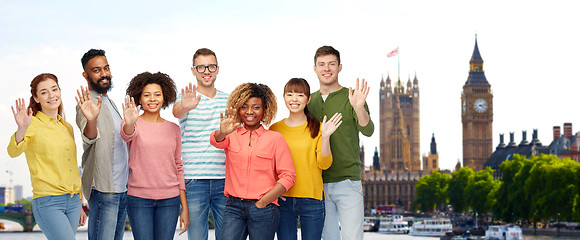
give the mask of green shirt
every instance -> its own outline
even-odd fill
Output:
[[[333,159],[333,163],[329,169],[323,171],[323,182],[326,183],[338,182],[348,179],[356,181],[361,180],[361,163],[359,155],[359,131],[366,136],[371,136],[374,131],[374,125],[371,119],[367,104],[363,105],[369,116],[369,123],[364,127],[359,125],[357,116],[348,98],[349,92],[348,88],[344,88],[329,94],[324,102],[319,90],[311,95],[311,100],[308,106],[309,111],[317,118],[321,121],[325,115],[328,119],[338,112],[342,114],[342,125],[330,136],[330,143]]]

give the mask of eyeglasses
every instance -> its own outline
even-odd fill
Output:
[[[203,73],[207,70],[206,69],[210,72],[216,72],[218,67],[216,64],[210,64],[212,65],[205,66],[201,65],[197,66],[194,66],[194,67],[198,73]]]

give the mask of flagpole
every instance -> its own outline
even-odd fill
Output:
[[[398,45],[397,50],[398,66],[398,77],[400,80],[400,56],[399,51],[399,47]]]

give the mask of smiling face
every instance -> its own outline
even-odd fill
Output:
[[[37,103],[39,103],[41,107],[41,111],[45,113],[57,113],[58,109],[61,104],[61,92],[59,87],[55,80],[49,78],[37,84],[37,90],[34,99]]]
[[[284,95],[284,100],[287,108],[289,109],[290,113],[304,113],[304,110],[310,100],[310,96],[309,98],[305,93],[300,93],[292,91],[293,92],[286,92]]]
[[[141,94],[139,101],[144,111],[148,113],[159,113],[160,110],[164,102],[163,92],[161,86],[158,84],[153,83],[145,86]]]
[[[86,65],[84,70],[83,75],[89,84],[89,89],[93,90],[101,94],[106,94],[110,89],[112,85],[112,77],[109,65],[106,57],[102,56],[96,56],[88,61]]]
[[[193,66],[191,69],[193,74],[196,78],[198,86],[201,86],[209,88],[213,87],[216,79],[219,72],[219,65],[215,72],[210,72],[209,69],[205,68],[203,73],[199,73]],[[213,65],[217,65],[217,60],[215,56],[211,55],[198,55],[194,60],[195,66],[204,66],[202,67]]]
[[[245,128],[250,131],[256,130],[260,125],[260,123],[263,117],[264,111],[263,105],[261,99],[256,97],[251,97],[245,102],[239,110],[239,116],[243,123]]]
[[[317,75],[321,85],[325,85],[330,86],[338,83],[338,73],[342,70],[342,66],[339,62],[337,56],[330,54],[326,55],[320,56],[316,59],[315,67],[314,65],[314,70]]]

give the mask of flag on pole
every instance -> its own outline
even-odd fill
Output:
[[[387,57],[391,57],[399,55],[398,54],[398,47],[396,48],[387,54]]]

